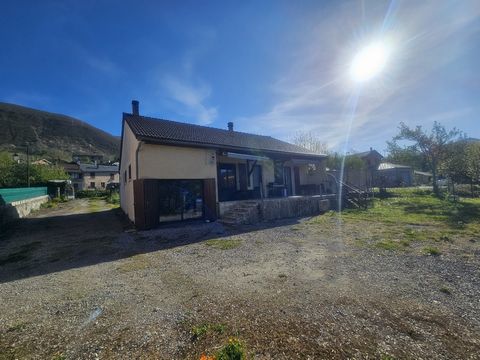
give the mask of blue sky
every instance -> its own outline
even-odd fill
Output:
[[[479,137],[480,89],[480,2],[476,0],[448,1],[435,0],[417,1],[220,1],[216,2],[182,1],[44,1],[1,2],[0,40],[3,46],[0,55],[0,100],[77,117],[116,135],[120,134],[122,112],[129,112],[132,99],[139,99],[141,114],[224,128],[228,121],[234,121],[237,130],[270,135],[289,141],[296,131],[312,131],[332,149],[365,150],[371,146],[383,152],[386,143],[395,133],[399,122],[430,127],[435,119],[448,127],[456,126],[472,137]],[[389,45],[390,53],[385,69],[374,79],[361,85],[352,82],[349,69],[356,51],[372,41],[382,41]],[[349,142],[345,145],[346,135],[350,129]]]

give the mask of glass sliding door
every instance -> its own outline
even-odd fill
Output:
[[[159,221],[162,222],[179,221],[191,219],[199,219],[203,217],[203,184],[202,180],[159,180]]]

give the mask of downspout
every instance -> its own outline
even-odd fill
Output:
[[[141,147],[144,143],[143,141],[139,141],[136,150],[135,155],[135,159],[136,165],[135,163],[136,175],[136,179],[139,179],[139,164],[138,155],[141,148]]]

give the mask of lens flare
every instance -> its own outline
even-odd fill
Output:
[[[377,42],[379,43],[373,43],[359,51],[352,62],[350,70],[352,78],[356,81],[361,82],[369,80],[381,72],[384,68],[388,58],[388,51],[386,47],[383,43]]]

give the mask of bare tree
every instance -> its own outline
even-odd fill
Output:
[[[315,153],[320,154],[327,154],[328,150],[328,147],[326,143],[321,141],[319,137],[314,133],[310,131],[298,131],[294,136],[292,142],[296,145],[303,147]]]
[[[421,126],[416,126],[415,128],[411,128],[402,122],[399,127],[399,134],[393,138],[394,141],[403,140],[412,141],[423,155],[424,156],[432,171],[433,189],[435,194],[439,195],[439,190],[437,182],[438,170],[439,166],[445,158],[449,144],[461,137],[462,132],[454,128],[448,131],[439,122],[434,122],[431,132],[427,133]]]

